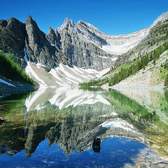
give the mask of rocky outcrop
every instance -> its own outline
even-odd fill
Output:
[[[113,56],[107,53],[100,48],[102,43],[105,43],[105,41],[88,30],[86,30],[87,34],[82,30],[85,28],[81,27],[85,24],[82,22],[83,23],[74,24],[71,20],[67,19],[66,19],[63,24],[59,29],[60,35],[61,33],[61,40],[62,52],[66,60],[68,65],[75,65],[81,67],[98,69],[98,70],[106,68],[112,65],[113,61],[113,59],[112,61]],[[89,33],[91,33],[87,36],[89,36],[89,38],[85,36]],[[93,41],[97,41],[94,44]]]
[[[54,29],[50,27],[49,29],[49,33],[47,34],[47,38],[51,45],[56,47],[57,50],[60,50],[61,46],[61,37],[58,31],[56,30],[55,32]]]
[[[28,17],[28,19],[26,21],[27,42],[27,50],[29,57],[30,61],[34,62],[38,62],[43,64],[50,68],[58,65],[58,61],[57,54],[58,52],[55,47],[51,46],[51,45],[47,39],[45,35],[38,27],[35,21],[30,17]]]
[[[0,50],[2,50],[6,52],[10,52],[14,54],[18,59],[19,61],[23,61],[24,50],[25,44],[26,32],[25,28],[25,24],[24,24],[18,20],[14,18],[12,18],[8,20],[0,20]]]

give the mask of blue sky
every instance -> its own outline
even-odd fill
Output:
[[[42,31],[47,32],[49,27],[50,26],[55,28],[60,25],[63,21],[65,17],[68,17],[75,21],[82,20],[86,21],[95,25],[101,30],[107,33],[112,34],[120,34],[132,32],[148,26],[154,21],[154,19],[162,13],[168,11],[168,0],[1,0],[1,4],[0,17],[2,19],[6,19],[11,17],[15,17],[21,20],[21,21],[25,21],[26,17],[30,15],[36,20],[38,24]]]

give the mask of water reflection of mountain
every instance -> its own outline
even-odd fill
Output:
[[[101,91],[97,92],[91,91],[84,91],[77,88],[61,87],[59,88],[41,88],[38,90],[34,92],[26,99],[25,104],[27,111],[40,110],[46,106],[46,103],[48,103],[57,107],[60,109],[66,108],[70,106],[77,107],[75,106],[83,105],[94,104],[98,102],[103,104],[110,105],[110,104],[101,93]]]
[[[18,113],[11,118],[10,109],[9,107],[8,112],[4,115],[9,122],[1,126],[0,133],[0,145],[4,144],[8,146],[8,152],[13,153],[25,149],[27,154],[30,155],[35,151],[39,143],[45,139],[48,139],[49,144],[58,144],[63,149],[65,153],[70,153],[73,151],[84,151],[91,147],[94,137],[98,135],[102,139],[113,136],[123,136],[143,142],[148,143],[152,143],[160,152],[165,154],[167,145],[166,143],[167,135],[166,131],[168,127],[159,117],[156,113],[147,109],[146,107],[139,104],[135,101],[115,91],[105,92],[91,92],[85,93],[82,97],[82,92],[72,95],[74,99],[68,99],[67,93],[62,91],[63,95],[59,94],[59,96],[53,95],[52,96],[53,90],[49,90],[40,96],[31,96],[26,101],[32,102],[28,112],[26,111],[25,116],[20,112],[20,118],[18,117]],[[9,105],[13,110],[15,106],[17,107],[16,111],[25,111],[24,107],[12,103],[16,106]],[[164,139],[158,143],[155,135],[158,135]],[[56,104],[50,102],[51,98],[55,100]],[[57,106],[59,101],[63,106]],[[63,97],[67,98],[62,104]],[[90,101],[90,104],[86,103]]]

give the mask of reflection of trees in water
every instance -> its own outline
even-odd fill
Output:
[[[24,146],[26,139],[25,131],[21,125],[13,125],[9,123],[5,123],[7,124],[3,125],[4,127],[1,126],[0,131],[0,148],[1,148],[5,145],[6,145],[8,150],[5,152],[11,151],[9,152],[13,153],[17,152],[23,149],[24,147]]]
[[[155,112],[156,111],[149,111],[146,107],[139,104],[134,100],[133,100],[118,92],[114,90],[111,90],[113,91],[107,93],[107,97],[108,99],[114,107],[116,112],[118,113],[120,117],[128,121],[129,121],[138,128],[140,129],[144,129],[150,125],[154,122],[158,120],[160,120]]]
[[[165,92],[165,98],[168,103],[168,89],[166,89]]]

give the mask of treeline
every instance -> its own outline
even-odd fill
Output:
[[[33,84],[33,81],[29,78],[25,72],[17,62],[16,64],[15,57],[11,54],[9,53],[7,54],[2,51],[0,51],[0,76],[4,76],[5,78],[18,82],[16,81],[20,82]]]
[[[140,70],[146,67],[149,62],[153,61],[154,65],[156,61],[164,51],[168,50],[168,43],[164,43],[164,44],[160,46],[152,51],[142,56],[143,55],[140,55],[136,58],[134,60],[130,61],[127,63],[121,65],[117,68],[110,74],[102,79],[98,80],[93,80],[89,82],[81,84],[81,88],[83,88],[85,89],[92,86],[100,86],[106,83],[110,84],[108,85],[110,86],[114,85],[125,79],[131,75],[135,74],[136,73]],[[165,85],[168,86],[168,75],[165,81]]]

